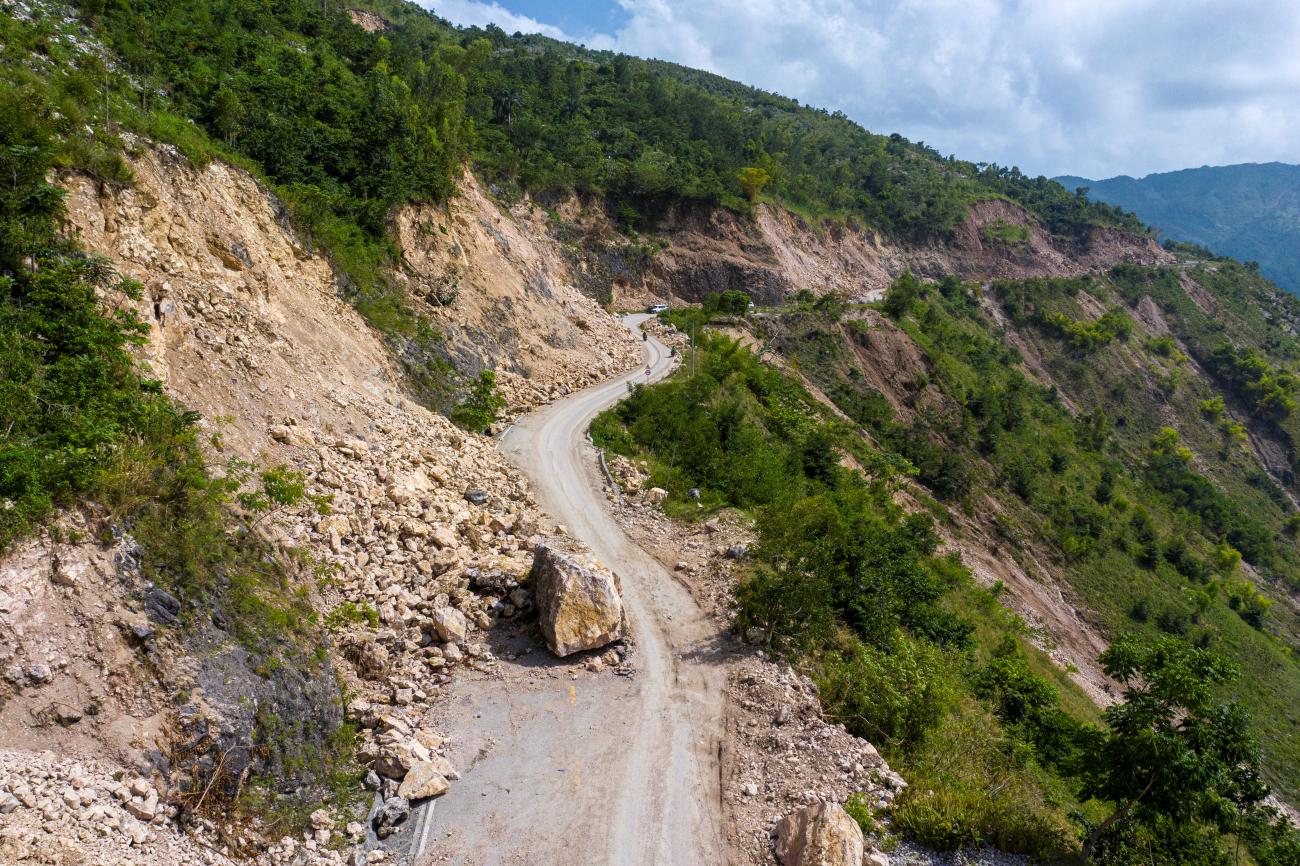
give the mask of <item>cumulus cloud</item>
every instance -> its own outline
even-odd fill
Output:
[[[1300,160],[1300,10],[1292,0],[917,0],[619,0],[624,19],[612,32],[573,34],[588,45],[697,66],[829,109],[840,109],[876,132],[898,132],[964,158],[1018,165],[1030,173],[1069,173],[1100,177],[1242,161]],[[479,23],[485,14],[508,30],[529,28],[489,14],[487,4],[460,0],[439,5],[439,14],[462,23]]]
[[[434,10],[437,15],[462,26],[483,26],[495,24],[508,33],[520,32],[530,34],[541,34],[552,38],[568,40],[568,36],[558,27],[537,20],[526,15],[517,14],[495,2],[479,2],[471,0],[417,0],[418,4]]]

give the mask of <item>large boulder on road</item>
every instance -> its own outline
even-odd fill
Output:
[[[541,628],[548,645],[557,656],[564,657],[576,652],[599,648],[621,638],[624,630],[623,608],[617,577],[587,556],[581,557],[560,548],[549,540],[536,545],[532,570],[535,600],[539,611]]]
[[[398,796],[413,801],[440,796],[449,790],[449,782],[440,770],[439,764],[432,761],[421,761],[412,766],[402,782],[397,792]]]
[[[778,861],[784,866],[861,866],[864,855],[864,838],[861,829],[854,819],[838,804],[822,801],[803,808],[783,818],[776,827],[776,852]]]

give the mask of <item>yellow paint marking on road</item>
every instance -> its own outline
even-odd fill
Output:
[[[580,789],[582,779],[581,772],[581,762],[577,762],[575,769],[575,789]]]
[[[569,688],[569,697],[571,706],[576,704],[576,687],[571,685]]]

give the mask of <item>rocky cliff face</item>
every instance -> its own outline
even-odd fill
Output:
[[[442,330],[451,354],[461,369],[495,368],[517,406],[532,406],[607,377],[636,363],[639,354],[630,349],[627,335],[596,302],[575,287],[575,270],[560,240],[553,235],[543,210],[526,202],[506,211],[493,202],[472,176],[466,176],[459,196],[444,207],[410,206],[397,213],[392,226],[404,258],[400,277],[422,311]]]
[[[759,303],[772,303],[802,289],[866,300],[878,299],[891,281],[908,268],[921,277],[936,278],[949,274],[980,280],[1034,276],[1070,276],[1127,262],[1150,264],[1168,261],[1170,256],[1150,239],[1139,239],[1116,230],[1099,228],[1083,241],[1071,242],[1051,236],[1026,210],[1006,200],[987,200],[974,205],[951,239],[917,246],[902,246],[864,227],[812,226],[793,213],[766,205],[759,206],[755,220],[746,220],[726,210],[669,212],[652,231],[656,243],[630,244],[603,221],[596,210],[569,203],[556,209],[561,222],[582,247],[588,281],[583,286],[590,292],[612,289],[618,303],[635,306],[650,299],[673,298],[699,302],[712,292],[744,290]]]
[[[214,435],[211,457],[293,467],[304,472],[311,494],[330,498],[329,515],[298,508],[267,525],[275,541],[312,565],[298,576],[327,626],[335,660],[265,672],[227,636],[173,597],[164,621],[150,618],[150,588],[122,571],[120,541],[100,542],[96,525],[34,539],[5,557],[1,615],[9,633],[2,647],[10,675],[0,688],[0,790],[30,789],[36,813],[7,850],[47,863],[38,840],[45,808],[61,812],[68,837],[65,855],[99,860],[107,850],[168,851],[166,863],[199,858],[169,834],[165,806],[146,818],[131,818],[124,801],[91,797],[65,813],[57,784],[96,785],[101,774],[142,773],[167,797],[188,797],[188,768],[221,765],[235,784],[275,751],[322,750],[341,717],[339,679],[354,699],[347,711],[362,727],[358,755],[395,785],[412,765],[433,759],[445,739],[419,723],[454,668],[493,666],[483,629],[528,608],[533,535],[558,533],[536,506],[527,484],[484,437],[468,434],[409,399],[383,340],[338,296],[329,264],[299,244],[277,202],[250,175],[222,163],[193,167],[171,148],[142,145],[131,161],[134,184],[114,189],[81,175],[66,176],[68,232],[144,287],[135,309],[152,328],[142,359],[180,403],[199,412]],[[641,350],[623,327],[569,284],[563,259],[546,233],[533,231],[527,215],[501,212],[469,181],[464,196],[446,209],[412,208],[398,215],[394,230],[406,256],[402,277],[445,333],[450,353],[467,369],[497,367],[513,408],[532,406],[633,365]],[[55,787],[32,783],[32,746],[55,749],[42,771]],[[103,812],[116,822],[106,841],[78,841]],[[278,719],[285,742],[268,743],[265,721]],[[430,298],[430,288],[455,283],[455,297]],[[174,628],[182,618],[199,622],[181,632]]]

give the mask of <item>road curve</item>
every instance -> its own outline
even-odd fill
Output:
[[[718,657],[717,632],[690,595],[661,564],[629,539],[607,510],[595,453],[585,434],[592,418],[627,394],[627,382],[655,381],[669,373],[673,363],[665,346],[652,338],[645,342],[651,375],[647,378],[644,364],[631,372],[558,401],[520,420],[502,439],[500,450],[531,478],[541,505],[620,577],[634,651],[635,677],[625,678],[607,674],[579,681],[555,676],[559,663],[541,659],[506,671],[505,679],[462,682],[449,701],[457,731],[467,731],[458,764],[470,768],[447,796],[415,816],[415,835],[430,839],[415,859],[419,865],[439,863],[547,866],[708,866],[724,863],[718,753],[722,737],[725,674]],[[635,314],[622,321],[635,332],[649,316]]]

